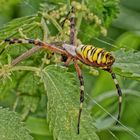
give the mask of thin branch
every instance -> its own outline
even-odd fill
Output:
[[[43,47],[39,46],[35,46],[37,47],[34,47],[24,53],[16,58],[11,62],[11,65],[14,66],[24,60],[29,57],[34,53],[41,49]]]

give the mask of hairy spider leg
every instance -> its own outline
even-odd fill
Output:
[[[38,40],[32,39],[15,39],[17,38],[11,39],[8,38],[3,41],[8,42],[10,43],[8,44],[13,44],[17,43],[24,44],[32,44],[36,46],[41,46],[41,47],[49,50],[53,52],[59,53],[60,54],[64,54],[68,55],[68,54],[65,50],[58,48],[53,45],[46,43],[43,42]]]
[[[61,27],[63,28],[66,21],[67,19],[68,21],[68,18],[71,12],[69,11],[66,16],[65,18],[61,23]]]
[[[63,21],[62,20],[61,27],[63,28],[65,22],[67,22],[65,21],[69,19],[70,22],[70,44],[72,45],[76,45],[76,44],[75,40],[76,42],[75,34],[75,20],[74,7],[72,7],[70,11],[68,13]],[[72,60],[72,56],[70,55],[66,56],[62,56],[62,60],[66,60],[64,62],[66,63],[63,65],[67,67],[71,61]],[[69,17],[70,13],[71,14],[70,19]]]
[[[79,135],[80,131],[80,125],[81,115],[83,107],[84,97],[84,82],[82,74],[79,65],[78,67],[77,59],[75,56],[73,59],[74,65],[76,69],[77,73],[80,83],[80,104],[78,117],[77,128],[77,132]],[[76,41],[76,36],[75,21],[75,10],[73,6],[71,9],[70,25],[70,44],[76,47],[77,46]]]
[[[119,109],[117,118],[116,125],[119,123],[121,113],[122,103],[122,92],[120,86],[116,77],[116,75],[113,71],[112,73],[112,69],[110,68],[106,68],[108,69],[102,69],[110,73],[115,85],[116,89],[117,89],[117,93],[119,97],[118,102]]]
[[[78,117],[77,130],[78,135],[80,132],[80,125],[81,115],[83,107],[84,97],[84,82],[83,77],[81,72],[80,67],[79,67],[76,59],[74,59],[74,63],[77,73],[80,83],[80,105]]]
[[[74,7],[72,7],[71,10],[70,25],[70,44],[76,46],[76,42],[75,29],[75,20]]]
[[[116,78],[116,77],[115,73],[111,72],[111,75],[116,87],[119,98],[119,110],[116,124],[118,124],[120,119],[121,110],[122,102],[122,92],[118,82]]]
[[[80,104],[78,117],[77,128],[77,132],[79,135],[80,131],[80,123],[81,115],[83,107],[84,97],[84,82],[82,74],[79,66],[78,65],[76,56],[72,55],[74,56],[68,59],[70,63],[70,59],[73,58],[74,65],[77,72],[78,77],[80,82]],[[77,43],[76,45],[76,35],[75,31],[76,33],[75,24],[75,10],[73,6],[71,9],[70,25],[70,43],[71,45],[76,47]]]

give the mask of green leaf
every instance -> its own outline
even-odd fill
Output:
[[[28,117],[26,121],[27,128],[31,131],[32,134],[41,135],[47,136],[51,136],[51,134],[50,134],[48,125],[46,119],[33,117]]]
[[[35,32],[40,26],[40,17],[37,15],[33,15],[31,16],[27,16],[15,19],[10,22],[4,26],[5,27],[0,28],[0,39],[2,40],[8,37],[10,37],[14,35],[16,35],[20,36],[20,31],[18,30],[20,30],[25,34],[27,35],[28,32],[28,34],[32,33],[31,35],[33,36],[33,32]]]
[[[29,133],[23,124],[20,120],[18,115],[14,112],[7,110],[9,109],[0,108],[0,139],[3,140],[30,140],[34,139],[29,135]]]
[[[118,0],[109,0],[105,1],[101,0],[93,0],[95,1],[91,0],[88,0],[88,5],[91,10],[95,10],[94,11],[98,16],[99,14],[99,17],[103,20],[103,24],[106,26],[110,25],[110,24],[112,21],[117,15],[119,10],[118,5],[120,1]]]
[[[49,66],[42,70],[41,74],[41,78],[44,83],[48,98],[47,113],[47,118],[49,122],[49,126],[52,131],[53,131],[54,139],[63,140],[67,139],[68,140],[94,140],[98,140],[99,139],[95,132],[96,131],[93,120],[84,107],[84,109],[82,113],[80,129],[80,133],[78,136],[77,131],[77,123],[79,107],[79,88],[74,79],[75,79],[75,75],[72,74],[68,72],[64,68],[55,66]],[[86,106],[85,103],[84,106]]]
[[[117,43],[115,43],[117,47],[130,49],[134,48],[132,49],[138,49],[140,44],[140,35],[138,33],[134,32],[126,32],[124,33],[118,37],[116,41],[115,42]]]
[[[135,79],[136,80],[140,80],[140,60],[139,62],[140,58],[140,52],[134,52],[134,50],[126,51],[123,49],[121,49],[115,52],[112,53],[116,56],[116,61],[114,65],[113,66],[116,73],[123,76]]]

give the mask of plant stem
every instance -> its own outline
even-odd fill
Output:
[[[44,18],[48,20],[48,19],[51,20],[51,21],[53,24],[61,34],[62,30],[61,26],[58,24],[58,23],[53,17],[46,13],[44,13],[42,14]]]
[[[76,37],[77,37],[81,23],[82,23],[83,13],[82,11],[78,16],[77,20],[76,29]],[[84,4],[84,0],[82,0],[81,3]]]
[[[32,48],[21,55],[14,59],[11,63],[12,66],[14,66],[25,59],[29,57],[34,53],[41,49],[41,46],[36,46]]]
[[[15,66],[11,68],[10,71],[17,71],[21,70],[24,71],[28,71],[39,72],[40,70],[40,69],[36,67],[26,66]]]
[[[43,41],[46,42],[47,42],[48,37],[49,33],[49,30],[43,17],[41,19],[41,27],[43,31]]]

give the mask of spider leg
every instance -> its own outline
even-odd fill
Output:
[[[73,59],[74,63],[77,73],[80,83],[80,105],[78,119],[77,127],[77,131],[78,135],[80,131],[80,120],[83,107],[84,97],[84,82],[82,74],[79,65],[78,67],[77,59]]]
[[[64,62],[64,66],[66,66],[67,67],[72,59],[71,55],[70,57],[69,55],[65,63]]]
[[[109,72],[110,73],[116,87],[119,98],[119,110],[116,124],[118,124],[120,119],[121,112],[122,104],[122,92],[120,86],[116,77],[116,74],[113,72],[112,72],[111,68],[106,68],[108,69],[104,69],[104,70]]]
[[[61,27],[63,28],[66,21],[66,19],[67,21],[70,14],[70,11],[69,11],[66,16],[65,18],[61,23]]]
[[[111,75],[116,87],[119,98],[119,110],[116,124],[118,124],[118,122],[120,119],[121,110],[122,102],[122,92],[118,82],[116,78],[115,72],[114,74],[112,71]]]
[[[116,76],[114,72],[113,73],[111,69],[106,69],[106,71],[108,71],[110,73],[116,87],[119,98],[119,110],[116,124],[118,124],[120,119],[121,111],[122,106],[121,108],[122,105],[122,92],[119,84],[117,78],[116,80]]]
[[[67,52],[65,50],[55,47],[55,45],[50,44],[42,42],[42,41],[31,39],[15,39],[17,38],[11,39],[8,38],[3,41],[10,43],[9,44],[21,43],[20,44],[24,43],[22,44],[32,44],[36,46],[40,46],[41,47],[49,50],[60,54],[66,54],[67,56]]]
[[[76,41],[75,28],[75,20],[74,7],[72,7],[71,10],[70,25],[70,44],[71,44],[75,46],[76,45]]]

